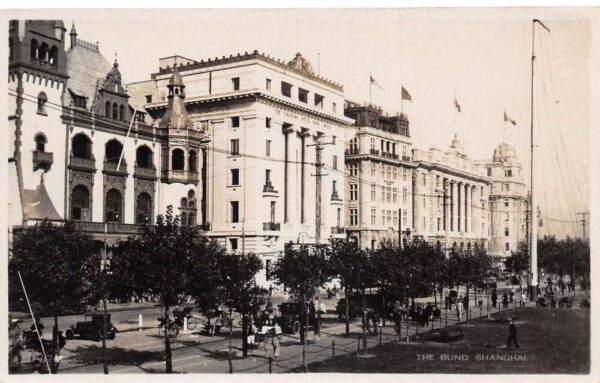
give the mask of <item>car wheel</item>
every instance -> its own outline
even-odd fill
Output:
[[[102,339],[102,335],[100,331],[98,331],[94,333],[93,340],[96,341],[100,341]]]
[[[65,335],[66,339],[71,340],[74,338],[74,331],[72,329],[68,329],[65,331]]]
[[[294,334],[298,334],[300,332],[300,328],[301,326],[299,321],[297,319],[295,322],[294,320],[292,327],[292,331]]]
[[[116,335],[116,329],[113,328],[109,333],[107,336],[107,339],[112,340],[114,340]]]
[[[197,324],[197,320],[195,319],[196,318],[190,317],[187,322],[188,331],[189,330],[194,330],[196,328]]]

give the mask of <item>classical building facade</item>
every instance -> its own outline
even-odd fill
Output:
[[[527,239],[527,226],[526,221],[528,210],[528,194],[522,171],[522,166],[519,162],[514,148],[507,143],[503,143],[494,150],[492,161],[481,161],[482,165],[486,166],[487,175],[492,181],[490,194],[491,232],[490,239],[491,243],[490,250],[491,254],[500,257],[510,256],[511,251],[517,251],[518,243]]]
[[[412,173],[415,166],[411,161],[412,140],[410,136],[409,123],[406,115],[386,116],[381,109],[372,105],[361,105],[347,101],[344,114],[357,122],[351,130],[354,134],[350,137],[346,146],[346,199],[347,229],[350,235],[358,240],[362,248],[375,248],[384,240],[398,241],[398,232],[412,228]]]
[[[412,185],[413,225],[414,234],[421,236],[433,243],[439,243],[448,249],[454,246],[468,248],[477,243],[488,248],[490,235],[490,224],[489,201],[491,183],[484,166],[474,162],[467,157],[456,134],[449,148],[446,152],[433,148],[426,150],[414,149],[412,159],[415,166]]]
[[[230,251],[253,252],[261,256],[267,266],[283,251],[285,242],[326,243],[330,237],[344,237],[344,201],[346,193],[344,179],[344,144],[348,127],[354,121],[344,115],[344,98],[342,86],[315,74],[310,63],[298,53],[289,63],[255,52],[197,61],[178,56],[160,59],[158,72],[152,74],[150,80],[127,85],[134,104],[141,106],[149,113],[147,122],[154,123],[162,118],[169,108],[168,87],[175,72],[185,86],[185,99],[181,98],[180,108],[207,133],[211,143],[197,153],[204,167],[200,176],[203,189],[197,194],[200,202],[199,223],[207,229],[206,235],[216,239]],[[163,152],[163,158],[174,160],[174,145]],[[180,123],[171,119],[171,127]],[[188,148],[181,148],[188,157]]]

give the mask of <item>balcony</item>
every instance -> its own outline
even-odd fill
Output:
[[[44,70],[49,71],[57,71],[57,66],[46,61],[37,59],[31,59],[31,63],[33,67]]]
[[[403,161],[410,161],[410,157],[408,156],[403,155],[402,158]]]
[[[353,148],[349,149],[346,149],[345,151],[345,155],[355,155],[359,154],[359,149],[357,148]]]
[[[331,233],[332,235],[339,234],[345,234],[345,228],[343,227],[337,226],[333,226],[335,227],[331,227]]]
[[[134,177],[140,178],[149,179],[153,180],[156,179],[156,168],[153,164],[151,168],[145,168],[137,166],[135,166],[134,171]]]
[[[133,224],[127,224],[111,222],[107,224],[107,232],[110,234],[129,234],[127,235],[136,234],[138,231],[139,225]],[[106,223],[102,222],[73,221],[77,229],[84,232],[93,233],[104,233]]]
[[[103,172],[105,173],[123,176],[127,176],[128,175],[127,170],[127,164],[124,158],[123,160],[122,160],[118,169],[117,170],[118,162],[115,162],[109,161],[105,159],[103,165]]]
[[[202,231],[210,231],[211,229],[211,223],[209,222],[204,223],[206,224],[202,224],[198,226]]]
[[[342,201],[342,200],[339,196],[337,192],[337,190],[334,190],[331,196],[331,200],[334,201]]]
[[[264,222],[263,225],[263,231],[280,231],[280,227],[281,225],[280,223],[270,222]]]
[[[53,163],[53,153],[44,152],[40,151],[34,151],[33,154],[33,159],[34,171],[38,169],[43,169],[47,172],[50,168]]]
[[[265,185],[263,187],[263,194],[266,194],[277,195],[278,193],[279,192],[275,189],[270,181],[267,181]]]
[[[379,155],[380,151],[379,153],[379,150],[375,149],[370,149],[370,154],[377,155]]]
[[[168,183],[185,183],[183,184],[192,183],[197,184],[199,180],[199,174],[196,172],[185,170],[170,170],[166,171],[163,171],[163,179]]]
[[[384,157],[398,160],[400,155],[389,152],[382,152],[382,156]]]
[[[92,155],[92,158],[84,158],[74,157],[72,154],[69,159],[69,168],[71,169],[84,171],[91,172],[96,172],[95,163],[95,159]]]

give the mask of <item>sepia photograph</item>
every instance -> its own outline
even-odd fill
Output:
[[[103,9],[1,10],[7,42],[6,123],[3,137],[6,239],[3,245],[5,348],[8,362],[3,369],[7,381],[34,374],[86,376],[160,374],[279,374],[283,373],[410,374],[540,374],[588,376],[592,371],[590,240],[593,236],[590,199],[593,81],[597,10],[592,8]]]

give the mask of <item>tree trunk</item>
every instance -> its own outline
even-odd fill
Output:
[[[232,374],[233,372],[233,367],[231,358],[232,344],[233,319],[232,314],[232,308],[230,304],[229,311],[229,330],[228,351],[228,355],[229,373]]]
[[[58,371],[58,367],[55,362],[55,356],[59,356],[60,354],[59,343],[58,334],[59,330],[58,323],[58,315],[54,315],[53,337],[53,343],[54,355],[50,355],[48,356],[52,358],[51,362],[51,366],[52,372],[49,373],[57,373]]]
[[[243,358],[247,358],[248,348],[248,320],[247,316],[245,312],[245,307],[242,302],[241,306],[242,324],[242,348]]]
[[[345,312],[346,336],[349,336],[350,332],[350,328],[349,307],[349,303],[350,295],[348,286],[346,285],[344,291],[345,289]]]
[[[103,297],[103,310],[102,331],[102,342],[103,364],[103,371],[106,376],[108,374],[108,370],[106,354],[106,322],[107,312],[106,297]]]
[[[169,306],[165,303],[164,320],[165,326],[164,333],[165,351],[166,373],[172,373],[172,354],[170,345],[169,332]]]
[[[382,326],[385,327],[386,322],[386,311],[385,292],[385,288],[380,289],[383,291],[381,293],[382,297],[382,319],[381,317],[382,322]]]
[[[433,293],[434,299],[434,304],[437,308],[437,297],[435,283],[433,288],[434,290],[434,295]]]
[[[302,338],[302,358],[304,370],[306,372],[308,372],[308,368],[306,358],[306,345],[308,322],[308,313],[306,300],[304,291],[301,295],[302,302],[303,318],[301,325],[302,329],[301,330],[303,335]]]
[[[365,290],[366,289],[362,288],[361,293],[361,303],[363,322],[363,354],[366,354],[366,332],[367,322],[365,306]]]

